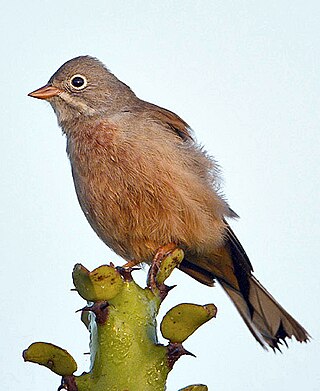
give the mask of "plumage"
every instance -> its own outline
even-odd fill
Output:
[[[126,260],[150,263],[158,248],[172,242],[185,250],[185,258],[180,268],[201,283],[212,286],[216,279],[232,300],[253,335],[263,347],[278,348],[278,344],[287,337],[294,337],[300,342],[308,340],[308,332],[286,312],[252,275],[252,266],[243,248],[225,219],[236,216],[220,193],[219,169],[214,160],[195,142],[188,124],[175,114],[170,111],[139,99],[128,86],[120,81],[97,59],[87,56],[81,56],[66,62],[51,78],[48,84],[30,95],[50,102],[57,116],[59,124],[67,137],[67,152],[70,160],[75,187],[79,202],[86,217],[98,236],[111,248]]]

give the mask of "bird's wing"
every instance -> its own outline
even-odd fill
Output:
[[[226,234],[227,242],[230,248],[231,255],[233,255],[232,258],[237,259],[237,262],[241,268],[245,271],[249,273],[253,272],[253,268],[248,256],[247,255],[243,247],[231,228],[229,224],[224,220],[224,221],[226,225]]]
[[[148,102],[143,102],[143,106],[145,110],[147,110],[149,118],[155,121],[159,121],[162,125],[166,125],[167,129],[174,132],[178,136],[184,141],[193,141],[192,131],[188,124],[184,120],[174,113],[169,110],[163,108]]]

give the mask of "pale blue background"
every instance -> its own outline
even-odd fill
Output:
[[[181,301],[203,303],[214,302],[219,308],[217,319],[203,327],[185,343],[186,348],[196,354],[198,358],[186,357],[180,359],[169,378],[168,391],[175,391],[186,385],[199,382],[207,384],[212,391],[320,390],[319,320],[320,280],[319,213],[319,142],[320,2],[316,1],[147,1],[11,1],[1,6],[1,182],[2,188],[0,204],[2,249],[1,264],[1,390],[56,390],[60,379],[43,368],[22,361],[21,352],[34,340],[50,341],[67,349],[78,361],[80,373],[88,368],[88,334],[74,311],[85,304],[76,294],[68,290],[72,287],[71,274],[74,263],[81,261],[90,269],[109,261],[121,262],[92,232],[77,203],[65,150],[65,143],[49,104],[26,97],[27,93],[45,84],[53,72],[65,61],[80,54],[90,54],[98,57],[141,97],[177,112],[194,128],[198,139],[223,167],[225,193],[232,206],[242,218],[232,224],[251,258],[258,278],[311,333],[314,339],[307,345],[290,342],[283,354],[265,353],[254,340],[220,287],[213,289],[205,288],[176,271],[169,281],[178,286],[164,305],[164,310]],[[140,272],[139,280],[144,281],[145,273]]]

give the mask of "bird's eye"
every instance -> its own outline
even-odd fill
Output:
[[[78,90],[84,89],[87,85],[87,81],[85,77],[79,74],[76,74],[78,75],[74,75],[70,80],[70,83],[72,87]]]

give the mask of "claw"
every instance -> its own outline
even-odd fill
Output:
[[[183,253],[181,249],[180,251],[175,243],[169,243],[169,244],[159,248],[153,260],[148,273],[147,285],[151,290],[153,292],[160,296],[161,300],[163,300],[169,292],[170,288],[165,285],[164,282],[168,277],[176,266],[180,263],[183,257]],[[180,252],[180,257],[172,254],[176,251]]]
[[[130,261],[129,261],[122,266],[122,268],[133,268],[138,265],[142,263],[141,261],[137,260],[132,260]]]

